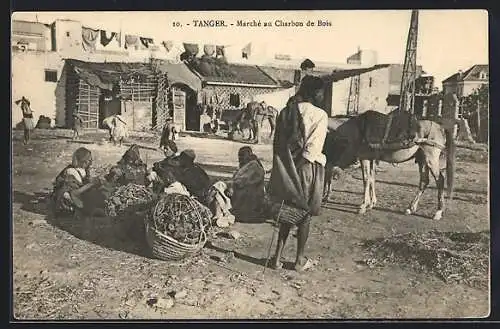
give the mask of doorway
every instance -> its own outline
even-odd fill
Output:
[[[105,128],[102,123],[104,119],[112,115],[121,114],[121,100],[115,96],[115,94],[111,92],[103,90],[100,96],[99,103],[99,129],[104,129]]]
[[[185,93],[185,129],[188,131],[200,131],[200,114],[197,105],[197,93],[192,89],[186,85],[181,83],[177,83],[172,85],[172,87]]]

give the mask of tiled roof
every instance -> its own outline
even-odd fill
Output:
[[[454,74],[442,81],[444,83],[450,83],[462,81],[471,81],[482,80],[479,76],[480,72],[485,71],[488,75],[489,65],[486,65],[482,64],[480,65],[474,65],[463,73],[461,79],[459,73]]]
[[[295,70],[290,68],[280,68],[268,66],[259,66],[260,71],[261,70],[271,77],[276,81],[282,86],[285,87],[292,85],[294,80]]]
[[[256,65],[225,64],[223,70],[218,69],[217,64],[210,63],[204,65],[212,65],[214,69],[209,71],[210,73],[205,72],[194,65],[187,65],[193,70],[201,76],[204,81],[215,84],[218,82],[221,83],[250,84],[272,86],[279,86],[278,82],[262,70]]]

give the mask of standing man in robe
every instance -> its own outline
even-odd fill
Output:
[[[320,215],[324,180],[324,169],[326,162],[326,157],[322,152],[328,128],[328,117],[325,111],[319,107],[323,106],[324,92],[324,83],[320,78],[312,76],[305,76],[297,94],[289,100],[287,105],[279,114],[273,146],[273,167],[271,176],[269,193],[273,204],[279,204],[283,202],[287,205],[301,210],[307,213],[297,224],[298,228],[298,241],[295,265],[295,270],[302,271],[313,266],[313,262],[304,256],[305,247],[309,234],[309,229],[311,217]],[[281,259],[282,253],[292,225],[280,222],[277,249],[271,265],[275,270],[282,266]]]

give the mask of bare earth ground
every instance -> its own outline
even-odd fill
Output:
[[[72,152],[80,146],[87,146],[95,155],[95,166],[115,163],[126,149],[107,145],[69,143],[47,133],[35,132],[35,138],[29,147],[22,145],[20,131],[13,136],[13,300],[14,314],[17,319],[166,319],[199,318],[410,318],[481,317],[489,315],[489,292],[462,284],[445,283],[435,276],[414,272],[397,265],[371,268],[361,262],[366,256],[360,245],[361,240],[392,236],[397,233],[437,231],[475,232],[489,229],[487,156],[485,152],[459,148],[455,199],[449,202],[444,219],[436,222],[430,219],[436,206],[435,182],[423,196],[417,215],[403,215],[404,210],[416,191],[418,180],[416,165],[410,162],[396,167],[383,163],[377,177],[378,207],[362,217],[356,213],[356,207],[361,201],[362,184],[358,168],[334,183],[334,190],[320,217],[313,222],[307,248],[307,256],[320,261],[310,272],[298,273],[287,269],[262,272],[273,230],[269,222],[254,224],[236,223],[232,228],[242,235],[236,240],[220,237],[211,242],[200,255],[182,262],[171,263],[154,259],[148,256],[142,235],[113,230],[108,218],[98,219],[93,236],[84,238],[80,233],[82,226],[68,219],[56,226],[47,221],[47,209],[43,200],[55,176],[70,160]],[[236,153],[241,143],[216,139],[185,137],[178,142],[180,149],[191,148],[196,149],[197,159],[214,178],[230,177],[237,165]],[[271,145],[259,145],[254,148],[269,170],[271,165]],[[285,252],[288,261],[294,261],[296,242],[291,236]],[[161,152],[144,150],[143,155],[150,165],[161,158]]]

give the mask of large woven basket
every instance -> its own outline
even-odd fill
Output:
[[[206,233],[203,231],[198,244],[193,245],[182,243],[154,229],[147,220],[145,224],[146,232],[146,238],[151,249],[154,257],[163,260],[181,260],[194,255],[201,251],[207,240]]]
[[[146,239],[154,257],[163,260],[181,260],[194,255],[201,251],[207,241],[207,234],[205,230],[205,226],[203,224],[203,219],[199,215],[199,219],[202,231],[196,244],[189,244],[177,241],[177,240],[155,229],[152,219],[153,219],[152,214],[148,213],[145,220]],[[153,209],[154,212],[158,204]],[[193,202],[197,202],[194,199]]]

